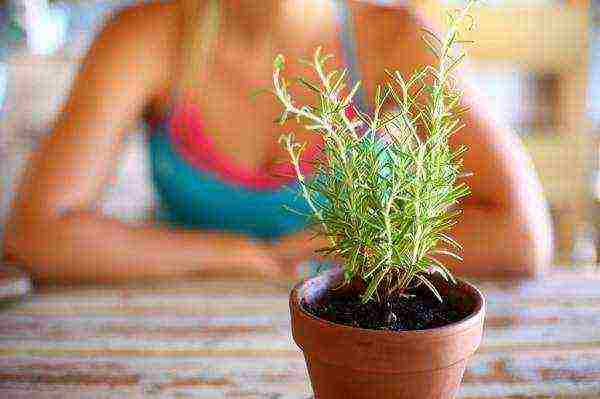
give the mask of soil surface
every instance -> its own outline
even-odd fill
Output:
[[[470,315],[474,310],[475,305],[473,299],[467,296],[457,289],[448,288],[440,290],[443,302],[439,301],[429,290],[423,287],[409,292],[407,296],[396,296],[380,301],[373,300],[367,303],[362,303],[358,294],[347,289],[331,290],[317,303],[311,305],[303,300],[302,305],[305,310],[317,317],[339,324],[367,329],[399,331],[421,330],[439,327],[460,321]]]

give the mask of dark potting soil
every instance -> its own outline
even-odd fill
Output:
[[[302,305],[305,310],[317,317],[334,323],[367,329],[401,331],[420,330],[441,327],[464,319],[474,311],[475,304],[472,298],[455,289],[450,288],[441,291],[442,303],[428,289],[419,287],[407,296],[394,296],[381,301],[372,300],[364,304],[356,293],[348,290],[330,290],[318,303],[310,304],[303,300]]]

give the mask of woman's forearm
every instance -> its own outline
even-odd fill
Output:
[[[466,206],[458,224],[450,231],[450,235],[463,246],[463,250],[460,254],[463,258],[462,262],[446,256],[440,258],[456,275],[461,276],[503,278],[532,278],[551,263],[552,251],[551,224],[548,216],[541,211],[538,215],[525,215],[499,208],[480,206]]]
[[[276,272],[274,265],[265,255],[263,259],[257,259],[261,254],[259,245],[251,242],[244,237],[214,232],[182,230],[176,230],[148,225],[133,226],[94,213],[77,212],[49,222],[43,226],[15,229],[7,235],[6,252],[11,255],[31,273],[34,279],[41,281],[78,282],[111,282],[146,279],[158,279],[207,274],[250,276]]]

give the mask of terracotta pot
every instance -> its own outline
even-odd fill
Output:
[[[371,330],[340,325],[320,319],[303,310],[300,302],[314,303],[322,298],[329,288],[336,285],[341,279],[341,271],[337,269],[299,283],[291,292],[290,303],[293,338],[304,353],[315,399],[363,399],[367,398],[406,399],[447,399],[454,398],[461,382],[467,361],[477,349],[482,337],[486,301],[480,291],[468,283],[460,281],[456,288],[473,299],[474,310],[470,316],[458,322],[443,327],[425,330],[400,332]]]

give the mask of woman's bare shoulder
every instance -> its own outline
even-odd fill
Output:
[[[402,31],[413,30],[416,26],[416,10],[406,2],[396,2],[392,3],[363,1],[357,0],[351,0],[347,2],[358,19],[357,24],[362,25],[370,26],[370,30],[377,34],[387,33],[390,31]]]
[[[130,86],[141,85],[147,87],[146,93],[151,97],[170,85],[176,74],[182,32],[183,18],[179,1],[157,1],[138,4],[126,7],[116,12],[105,21],[82,62],[81,76],[88,78],[92,76],[103,76],[105,80],[118,82],[122,89]]]
[[[101,35],[108,35],[116,41],[113,45],[131,45],[149,52],[151,50],[173,50],[177,47],[182,31],[183,19],[182,8],[179,1],[154,1],[141,3],[126,7],[113,14],[105,23]]]

